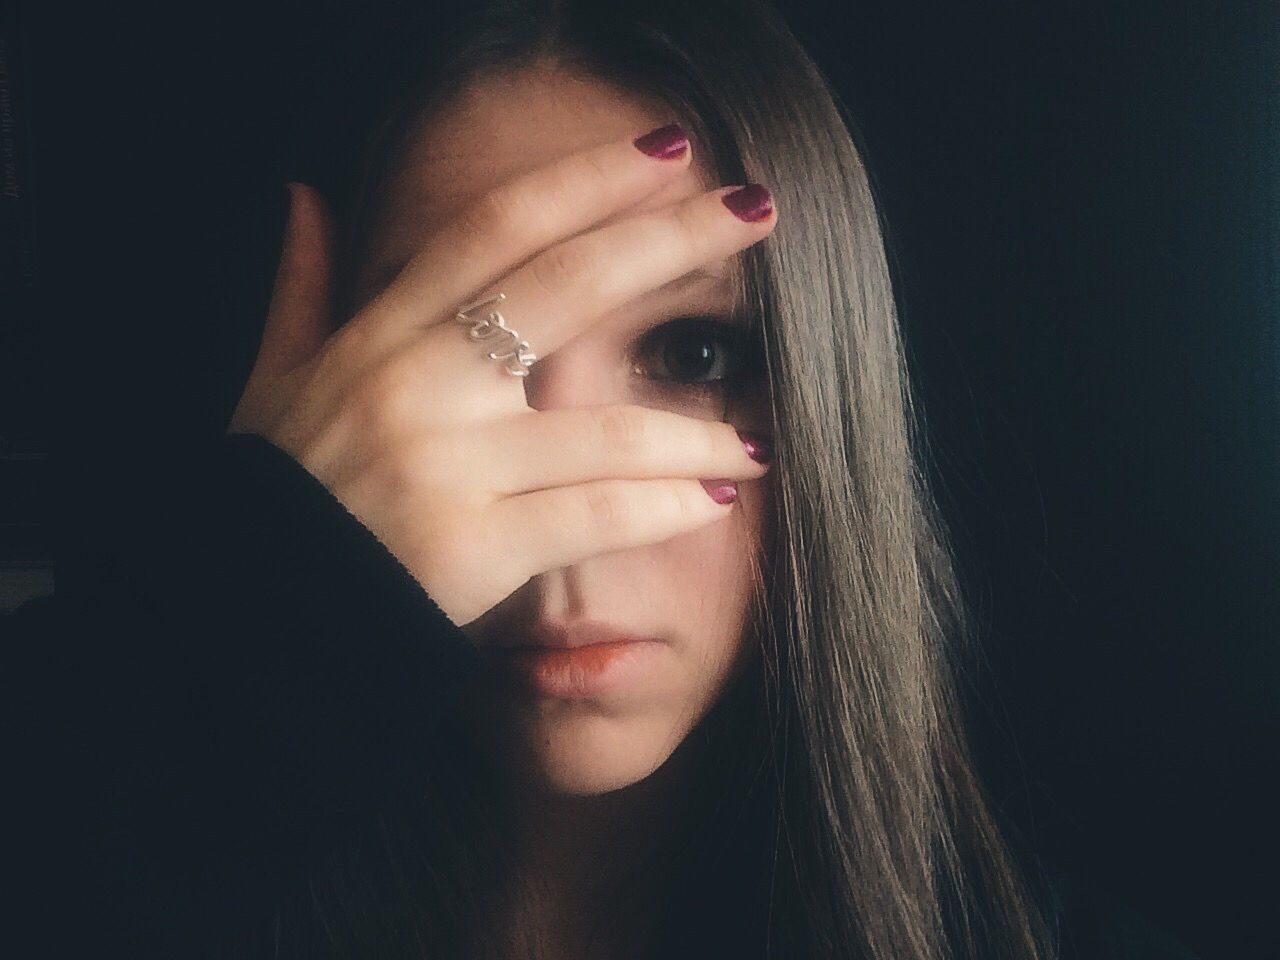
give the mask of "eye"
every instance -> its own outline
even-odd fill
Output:
[[[710,318],[686,317],[662,325],[647,334],[641,343],[633,370],[649,379],[687,385],[706,390],[728,382],[743,379],[751,373],[754,353],[743,325]]]

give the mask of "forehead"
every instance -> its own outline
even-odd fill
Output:
[[[394,259],[420,246],[429,234],[472,199],[509,178],[606,140],[638,134],[680,118],[663,101],[593,79],[542,66],[501,73],[489,73],[470,82],[457,98],[423,120],[409,139],[389,182],[389,200],[379,212],[368,258],[375,263]],[[665,206],[716,186],[706,165],[695,155],[694,162],[664,188],[632,207],[601,219],[597,225]]]

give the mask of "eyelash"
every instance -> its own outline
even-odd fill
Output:
[[[758,347],[740,324],[730,323],[710,317],[683,317],[664,324],[647,333],[642,341],[633,370],[647,379],[660,383],[673,385],[677,389],[699,393],[709,393],[722,389],[725,384],[747,380],[752,376],[758,357]],[[691,342],[717,342],[725,348],[714,354],[714,362],[723,359],[731,368],[729,373],[712,380],[683,380],[677,377],[655,377],[644,374],[641,369],[645,360],[652,354],[665,352],[657,349],[682,337]]]

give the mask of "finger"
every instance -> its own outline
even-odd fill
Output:
[[[486,487],[504,496],[604,479],[709,478],[746,479],[761,477],[768,468],[750,457],[734,426],[724,422],[705,420],[631,404],[592,407],[532,410],[488,424],[477,440],[498,451],[498,455],[483,456]]]
[[[533,492],[505,499],[492,507],[488,517],[499,530],[511,531],[531,575],[583,561],[593,556],[662,541],[732,514],[733,504],[716,503],[697,479],[658,479],[624,480],[609,479]]]
[[[314,356],[332,333],[331,290],[336,229],[333,216],[320,192],[307,184],[289,182],[290,204],[281,259],[275,280],[257,365],[266,371],[279,372],[290,370]]]
[[[429,337],[420,332],[406,342],[410,365],[437,359],[441,350],[452,351],[462,369],[491,378],[504,373],[503,366],[483,360],[488,353],[514,367],[544,358],[585,330],[596,319],[644,294],[678,281],[707,264],[721,260],[766,237],[778,220],[768,191],[757,184],[746,187],[721,187],[655,211],[601,227],[552,247],[477,296],[474,309],[467,311],[473,323],[484,321],[484,335],[479,343],[469,337],[466,329],[451,320],[431,329]],[[723,199],[735,194],[768,201],[767,214],[754,221],[741,220]]]
[[[644,138],[630,136],[581,150],[511,179],[473,200],[432,236],[376,299],[377,309],[358,316],[352,323],[371,326],[361,334],[372,350],[398,340],[409,326],[432,322],[457,310],[460,301],[485,284],[506,273],[546,247],[589,228],[606,217],[633,206],[677,176],[691,164],[691,149],[663,158],[650,157],[635,144]]]
[[[333,220],[320,194],[305,184],[287,183],[289,201],[280,257],[263,332],[251,371],[228,426],[228,432],[266,432],[290,400],[290,391],[282,386],[282,380],[318,351],[325,340],[329,325],[329,288],[335,231]]]

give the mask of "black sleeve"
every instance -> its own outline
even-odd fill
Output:
[[[0,652],[0,703],[4,707],[3,758],[9,814],[4,817],[5,937],[31,937],[46,949],[6,956],[62,956],[54,944],[82,935],[100,956],[118,943],[131,956],[195,956],[195,947],[266,905],[401,783],[440,714],[460,697],[478,667],[474,647],[400,562],[321,483],[286,453],[257,435],[233,435],[191,446],[139,479],[143,517],[130,511],[93,579],[27,604],[6,618]]]

